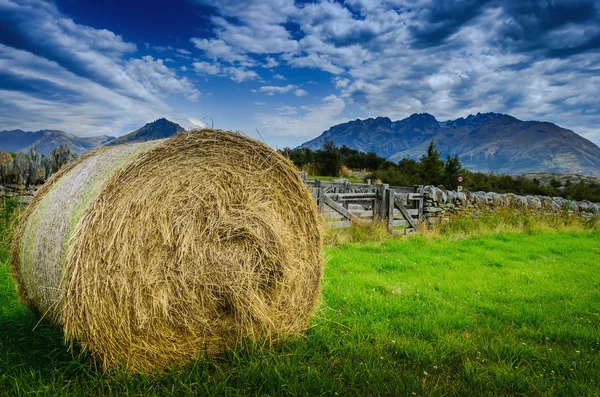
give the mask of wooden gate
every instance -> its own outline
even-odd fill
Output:
[[[363,223],[378,221],[386,222],[389,233],[411,233],[423,218],[423,197],[421,193],[422,186],[404,187],[390,186],[386,184],[355,184],[347,182],[325,182],[317,180],[306,182],[312,189],[313,194],[320,211],[327,221],[327,225],[334,228],[349,227],[352,222]]]

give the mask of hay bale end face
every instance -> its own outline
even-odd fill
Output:
[[[182,365],[203,354],[220,352],[246,338],[274,340],[283,335],[297,335],[304,331],[319,299],[322,267],[320,222],[313,201],[290,162],[263,144],[236,133],[214,130],[198,130],[179,134],[169,139],[100,149],[78,160],[54,176],[46,183],[24,215],[13,245],[12,270],[22,299],[27,305],[64,329],[68,343],[78,342],[106,371],[122,365],[133,371],[147,371],[171,365]]]

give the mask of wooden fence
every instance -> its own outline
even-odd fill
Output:
[[[361,222],[368,223],[377,220],[386,222],[389,233],[411,233],[423,218],[423,203],[422,186],[405,187],[391,186],[384,184],[357,184],[346,182],[326,182],[318,180],[310,181],[304,178],[306,184],[312,189],[312,193],[321,212],[327,221],[327,225],[334,228],[350,227],[351,222]]]

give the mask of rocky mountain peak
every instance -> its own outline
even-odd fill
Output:
[[[115,139],[107,144],[107,146],[115,145],[124,143],[139,142],[167,138],[180,132],[186,131],[185,129],[179,125],[164,118],[160,118],[152,122],[148,123],[141,128],[128,134]]]
[[[435,130],[439,128],[440,124],[434,116],[428,113],[415,113],[406,118],[396,122],[399,128],[410,128],[420,130]]]
[[[588,140],[568,130],[551,123],[535,121],[522,121],[510,115],[490,112],[472,115],[439,123],[433,115],[426,113],[416,113],[402,120],[389,123],[376,121],[389,119],[385,117],[353,121],[331,127],[326,133],[300,146],[315,149],[321,148],[325,138],[332,140],[339,146],[345,145],[353,149],[369,152],[374,152],[393,161],[398,161],[405,157],[419,160],[433,138],[437,147],[444,157],[458,153],[462,163],[466,168],[477,171],[512,174],[534,172],[576,173],[600,177],[600,148]]]

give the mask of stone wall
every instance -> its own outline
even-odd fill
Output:
[[[7,152],[0,152],[0,184],[27,185],[42,184],[53,173],[62,167],[62,166],[76,157],[71,151],[68,146],[64,145],[54,149],[49,157],[40,156],[37,152],[35,146],[30,149],[29,158],[23,152],[17,152],[16,157],[13,158],[11,154]]]
[[[517,210],[526,210],[556,212],[565,210],[576,214],[580,214],[587,217],[596,214],[600,214],[600,203],[594,203],[586,200],[582,201],[568,200],[561,197],[555,197],[531,195],[521,196],[510,193],[502,194],[491,192],[471,192],[467,191],[461,192],[443,189],[433,186],[425,186],[423,190],[424,200],[424,217],[433,223],[447,215],[477,209],[511,208]]]
[[[20,184],[7,184],[5,185],[0,185],[0,198],[5,197],[9,198],[13,198],[19,201],[23,205],[27,205],[31,203],[37,190],[40,185],[28,185],[28,186]]]

